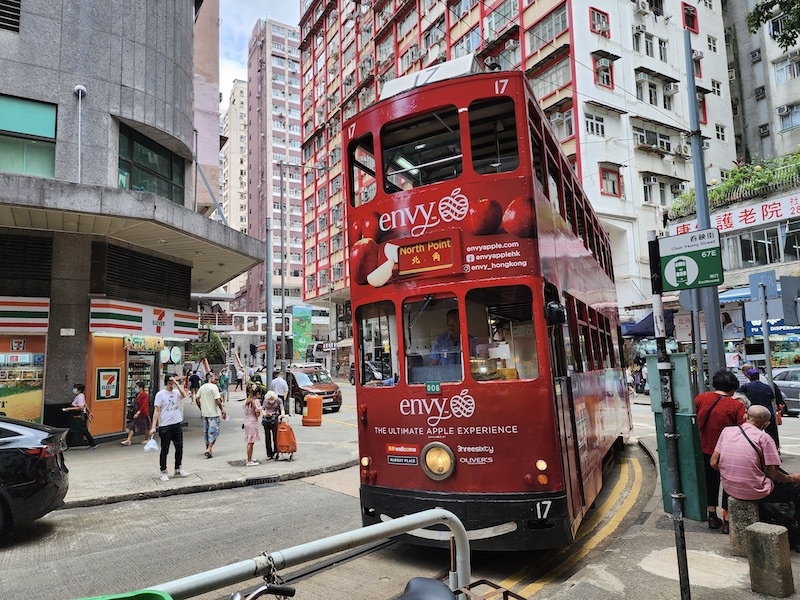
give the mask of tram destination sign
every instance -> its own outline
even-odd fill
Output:
[[[658,242],[663,291],[672,291],[721,285],[724,280],[719,237],[719,232],[715,227],[679,235],[660,238]]]

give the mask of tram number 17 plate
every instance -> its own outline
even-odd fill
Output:
[[[552,505],[552,500],[543,500],[535,503],[535,510],[537,519],[545,520],[548,516]]]

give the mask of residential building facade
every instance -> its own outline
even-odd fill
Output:
[[[800,143],[800,43],[784,50],[775,41],[787,22],[787,15],[778,12],[754,34],[750,33],[745,17],[755,6],[756,0],[727,0],[725,15],[725,39],[731,97],[731,108],[734,118],[735,136],[737,156],[748,162],[757,158],[775,158],[795,151]]]
[[[305,297],[310,302],[332,299],[349,286],[347,262],[339,236],[344,205],[340,186],[341,124],[378,97],[385,81],[470,52],[488,68],[523,69],[612,240],[615,272],[622,320],[633,321],[636,315],[625,308],[651,295],[646,232],[663,228],[663,215],[673,198],[693,184],[689,107],[698,105],[707,180],[717,178],[735,156],[721,9],[718,0],[689,3],[678,0],[616,0],[610,4],[555,0],[526,1],[513,0],[440,2],[431,0],[373,2],[305,0],[302,5],[303,165],[325,162],[330,167],[326,204],[313,201],[318,188],[304,188],[306,240]],[[698,93],[687,97],[686,51]],[[684,51],[684,28],[691,32],[691,48]]]

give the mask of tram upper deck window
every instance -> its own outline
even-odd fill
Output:
[[[456,298],[435,298],[429,296],[418,302],[408,302],[403,305],[403,329],[405,333],[405,351],[408,383],[424,383],[428,381],[450,382],[463,380],[463,349],[465,336],[460,327],[458,303]],[[478,341],[470,336],[468,340],[469,354],[473,355]]]
[[[491,98],[473,102],[469,108],[470,136],[474,172],[480,174],[508,172],[517,169],[520,163],[514,103],[510,98]]]
[[[478,341],[475,354],[470,360],[470,367],[473,378],[479,381],[533,379],[539,375],[539,366],[534,325],[532,315],[532,294],[530,288],[523,286],[505,286],[501,287],[475,289],[467,293],[465,300],[468,327],[470,336]]]
[[[376,189],[375,158],[374,153],[374,144],[372,135],[365,135],[351,143],[349,150],[349,160],[351,167],[351,178],[350,201],[352,206],[357,206],[370,202],[375,195]]]
[[[463,172],[463,163],[457,107],[450,106],[387,125],[381,133],[381,142],[383,151],[384,189],[388,194],[455,178]]]
[[[396,385],[398,376],[397,335],[395,306],[390,302],[385,301],[359,307],[356,313],[358,328],[359,367],[360,383],[367,386]]]

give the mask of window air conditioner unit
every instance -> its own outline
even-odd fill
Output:
[[[636,76],[636,81],[640,81],[644,82],[648,81],[648,74],[643,72],[639,72]]]
[[[711,146],[710,141],[706,140],[703,140],[702,143],[702,148],[705,149],[709,149]]]
[[[664,86],[663,92],[665,96],[669,96],[674,95],[679,92],[679,87],[678,83],[669,83]]]
[[[611,64],[610,60],[605,58],[603,58],[596,61],[596,68],[599,69],[606,69],[610,68]]]
[[[765,88],[764,86],[760,86],[756,88],[755,89],[755,98],[758,100],[764,99],[766,96],[765,92]]]
[[[505,50],[513,51],[514,50],[519,47],[519,41],[515,39],[509,39],[505,44]]]
[[[606,33],[610,31],[610,27],[608,23],[606,22],[602,22],[596,26],[596,32],[601,33]]]
[[[790,112],[789,107],[788,105],[782,105],[784,106],[779,106],[777,109],[777,114],[780,115],[785,115],[789,113]]]
[[[645,176],[644,179],[644,183],[649,185],[650,184],[658,184],[659,182],[658,177],[656,176]]]
[[[705,95],[701,92],[697,92],[696,95],[696,100],[699,102],[703,102],[705,99]]]
[[[647,29],[646,25],[642,24],[643,25],[636,25],[633,30],[635,34],[639,34],[644,33],[648,30]]]
[[[672,193],[678,194],[687,191],[688,187],[686,183],[679,183],[677,184],[672,184],[670,190],[671,188]]]
[[[766,137],[770,135],[769,130],[769,124],[761,124],[763,125],[759,125],[759,133],[761,137]]]
[[[674,154],[680,156],[687,156],[691,153],[690,145],[686,144],[676,144],[674,148]]]
[[[760,61],[761,59],[761,54],[760,50],[755,50],[750,53],[750,59],[752,63],[756,63]]]
[[[650,5],[648,0],[636,0],[636,13],[642,15],[649,14],[650,10]]]
[[[550,115],[550,123],[555,125],[556,124],[562,123],[564,120],[564,114],[561,112],[555,112]]]
[[[343,83],[346,87],[347,86],[353,85],[354,81],[354,79],[353,75],[348,75],[344,78]]]
[[[695,60],[700,60],[704,58],[704,55],[702,51],[698,50],[692,50],[692,59]]]
[[[795,62],[800,62],[800,50],[793,50],[789,52],[787,56],[790,61]]]

